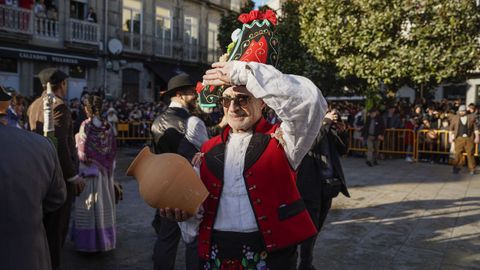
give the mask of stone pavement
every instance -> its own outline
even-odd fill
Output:
[[[372,168],[366,166],[362,158],[345,158],[343,164],[352,198],[346,198],[341,195],[334,200],[334,204],[317,242],[314,263],[318,269],[480,269],[480,175],[470,176],[465,171],[459,175],[453,175],[449,166],[420,163],[410,164],[400,160],[387,160]],[[137,182],[131,178],[123,175],[127,167],[140,148],[121,148],[117,163],[116,178],[124,187],[125,194],[117,209],[118,239],[117,249],[103,254],[83,254],[74,251],[72,243],[68,240],[64,249],[63,269],[70,270],[97,269],[101,270],[142,269],[152,269],[151,255],[156,237],[150,223],[155,212],[139,198]],[[185,269],[183,259],[183,246],[181,245],[177,258],[177,269]]]

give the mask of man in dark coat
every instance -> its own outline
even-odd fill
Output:
[[[345,196],[350,197],[346,185],[342,167],[340,160],[340,156],[346,154],[347,148],[343,138],[346,136],[346,126],[342,123],[338,121],[338,113],[334,110],[326,114],[319,132],[310,150],[304,158],[299,166],[297,180],[297,186],[312,219],[319,233],[331,207],[332,199],[342,192]],[[313,257],[313,251],[318,233],[302,243],[300,247],[300,261],[299,270],[312,270],[316,268],[312,265]]]
[[[66,198],[66,189],[55,148],[46,138],[24,130],[0,124],[0,140],[2,147],[0,151],[0,237],[1,241],[0,252],[1,269],[6,270],[28,269],[33,270],[52,270],[46,234],[42,221],[44,213],[51,212],[62,206]]]
[[[378,109],[374,108],[369,111],[369,115],[363,128],[362,129],[362,138],[367,141],[367,159],[366,164],[371,167],[374,165],[378,165],[377,160],[379,150],[380,142],[384,140],[385,125],[383,120],[379,113]]]
[[[208,135],[206,127],[203,121],[198,117],[191,115],[191,111],[196,107],[196,97],[195,85],[187,74],[180,74],[170,79],[168,85],[168,90],[163,94],[171,98],[170,106],[160,115],[154,121],[151,128],[153,140],[154,151],[156,154],[167,153],[177,153],[190,160],[199,151],[202,144],[208,139]],[[175,269],[175,262],[178,244],[181,236],[181,232],[176,222],[170,220],[159,216],[157,210],[153,224],[158,236],[154,250],[154,270],[171,270]],[[198,258],[196,250],[196,242],[186,244],[186,269],[198,269]]]
[[[57,269],[60,265],[60,255],[66,235],[67,235],[71,206],[74,196],[78,194],[83,190],[85,183],[83,178],[78,175],[78,159],[73,134],[73,127],[70,110],[64,100],[67,95],[67,81],[68,75],[57,69],[53,68],[48,68],[43,70],[39,74],[40,80],[45,90],[40,97],[35,100],[28,109],[28,113],[30,129],[40,134],[43,134],[44,118],[44,109],[43,104],[46,94],[47,83],[50,83],[55,96],[55,101],[52,108],[53,114],[54,133],[57,143],[57,152],[66,184],[67,188],[67,199],[64,205],[56,211],[45,215],[44,222],[50,249],[53,269]]]

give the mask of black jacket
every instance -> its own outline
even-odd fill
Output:
[[[187,121],[190,115],[187,111],[181,108],[170,107],[154,120],[151,129],[153,141],[154,154],[171,153],[178,153],[191,161],[194,155],[197,151],[193,144],[190,143],[185,137],[187,126],[186,127]]]
[[[385,124],[382,117],[380,116],[375,117],[373,120],[372,119],[370,116],[368,116],[364,126],[363,125],[362,132],[362,137],[366,139],[370,135],[369,133],[369,129],[371,121],[374,121],[375,121],[375,125],[374,132],[373,136],[378,137],[376,136],[383,135],[385,131]]]
[[[341,132],[336,129],[330,119],[325,119],[321,128],[310,150],[302,161],[298,169],[297,185],[301,195],[304,200],[321,202],[324,187],[324,183],[322,180],[322,169],[326,165],[321,153],[321,149],[322,141],[326,140],[330,147],[330,152],[329,154],[330,162],[335,177],[341,180],[340,190],[345,196],[350,197],[346,184],[342,166],[340,160],[340,156],[346,154],[348,149],[344,142],[347,134],[345,131]],[[332,197],[337,196],[334,193]]]

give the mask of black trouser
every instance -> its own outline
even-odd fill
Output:
[[[47,213],[44,215],[43,222],[45,228],[49,249],[52,268],[54,270],[58,269],[60,267],[60,263],[61,251],[63,247],[68,230],[72,204],[74,196],[72,184],[67,183],[67,197],[65,202],[60,208],[53,212]]]
[[[153,225],[157,233],[157,240],[155,244],[153,260],[154,260],[154,270],[174,270],[178,245],[181,237],[181,232],[177,222],[173,222],[166,218],[159,217],[157,211]],[[198,269],[198,261],[197,240],[191,243],[186,243],[186,255],[185,262],[187,270],[194,270]]]
[[[331,207],[332,199],[331,197],[327,197],[322,199],[320,202],[316,202],[305,200],[305,204],[307,209],[314,224],[319,233],[326,219],[328,213]],[[300,261],[299,270],[309,270],[314,269],[312,264],[313,260],[313,252],[316,240],[318,233],[302,243],[300,246]]]
[[[290,247],[286,248],[273,252],[269,253],[267,260],[268,269],[275,270],[294,270],[296,269],[297,257],[297,245],[295,245]]]

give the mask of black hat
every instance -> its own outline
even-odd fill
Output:
[[[174,90],[185,87],[195,87],[195,85],[192,81],[189,75],[185,73],[182,73],[171,78],[168,83],[168,90],[163,93],[166,94],[171,94],[173,90]]]
[[[52,85],[56,85],[60,83],[69,77],[67,74],[58,69],[54,68],[46,68],[41,71],[38,76],[42,84],[42,85],[46,85],[49,81]]]
[[[8,101],[12,99],[12,96],[8,94],[4,87],[0,86],[0,101]]]

